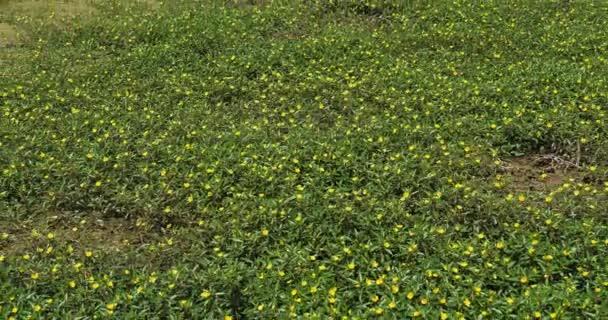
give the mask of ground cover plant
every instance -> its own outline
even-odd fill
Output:
[[[0,1],[0,162],[0,319],[287,319],[504,319],[576,319],[608,317],[608,4],[603,1],[244,1],[46,1],[42,10],[38,1]]]

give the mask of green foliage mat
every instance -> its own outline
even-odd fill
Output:
[[[415,317],[430,319],[575,319],[608,317],[608,6],[603,1],[235,1],[190,1],[73,2],[74,14],[65,13],[70,2],[58,5],[60,14],[27,14],[24,2],[4,2],[0,23],[25,35],[0,49],[0,319],[83,319],[106,318],[147,319],[401,319]]]

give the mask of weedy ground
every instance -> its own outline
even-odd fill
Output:
[[[417,317],[431,319],[575,319],[608,317],[608,3],[602,1],[283,1],[4,1],[0,7],[0,318],[255,319],[400,319]]]

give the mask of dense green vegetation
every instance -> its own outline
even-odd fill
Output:
[[[150,1],[57,2],[60,9],[74,4],[76,14],[31,14],[27,1],[4,2],[0,20],[5,29],[22,33],[0,48],[0,318],[259,319],[400,319],[414,317],[433,319],[563,319],[608,317],[608,3],[602,1],[299,1],[218,2],[186,0],[157,3]]]

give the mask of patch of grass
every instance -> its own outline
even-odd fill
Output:
[[[317,319],[418,318],[442,319],[497,318],[605,318],[608,314],[608,216],[608,160],[607,91],[608,8],[601,2],[553,1],[280,1],[182,1],[174,2],[122,1],[74,2],[10,1],[0,20],[24,33],[21,45],[0,48],[0,319],[84,317],[221,319],[296,318]]]

